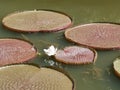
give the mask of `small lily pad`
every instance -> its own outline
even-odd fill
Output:
[[[116,59],[113,63],[113,67],[116,75],[120,77],[120,58],[116,58]]]
[[[88,47],[76,46],[70,46],[66,47],[62,50],[58,50],[56,53],[55,57],[57,61],[62,62],[68,64],[86,64],[95,62],[95,61],[97,57],[97,53],[94,49],[86,48]]]
[[[72,81],[68,76],[61,72],[54,69],[43,67],[39,68],[35,66],[22,64],[20,65],[14,65],[2,67],[0,69],[0,86],[1,90],[73,90],[74,88],[74,86]]]

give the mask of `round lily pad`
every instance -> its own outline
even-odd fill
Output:
[[[71,28],[71,29],[66,30],[65,35],[65,37],[69,40],[81,45],[89,46],[90,47],[101,50],[119,49],[120,49],[120,25],[115,24],[103,23],[92,23],[90,24],[86,24]]]
[[[0,68],[0,86],[1,90],[73,90],[74,87],[73,84],[72,80],[66,75],[63,73],[53,69],[49,68],[44,68],[46,67],[39,68],[35,66],[30,65],[26,65],[23,64],[19,65],[14,65],[3,67]]]
[[[116,58],[116,59],[113,63],[113,67],[116,75],[120,77],[120,58]]]
[[[0,66],[6,65],[8,64],[21,63],[25,61],[27,61],[35,57],[36,57],[37,53],[37,51],[34,46],[30,43],[26,41],[17,39],[0,39]]]
[[[69,46],[67,47],[66,47],[62,50],[58,50],[55,56],[56,60],[60,62],[62,62],[68,64],[87,64],[95,62],[95,61],[97,57],[97,52],[94,50],[86,47],[74,46]]]
[[[71,26],[72,22],[71,18],[67,15],[63,13],[57,11],[47,10],[34,10],[32,11],[28,11],[18,12],[10,14],[3,18],[2,23],[4,26],[11,30],[22,32],[40,32],[38,31],[48,32],[62,30],[70,26]]]

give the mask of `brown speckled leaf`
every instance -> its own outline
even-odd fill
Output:
[[[47,68],[40,68],[30,65],[26,65],[22,64],[20,65],[14,65],[3,67],[0,68],[0,86],[1,90],[73,90],[73,82],[64,74],[60,72],[53,69]]]
[[[57,12],[57,11],[41,10],[36,10],[32,11],[27,11],[15,13],[9,15],[3,18],[2,23],[3,25],[11,30],[22,32],[36,32],[40,31],[47,32],[55,31],[64,29],[70,26],[71,26],[72,22],[70,17],[62,13]]]

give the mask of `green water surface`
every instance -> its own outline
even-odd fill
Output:
[[[64,31],[60,32],[50,33],[19,33],[11,31],[8,30],[2,27],[1,22],[0,25],[0,38],[4,38],[8,37],[25,39],[31,41],[41,54],[42,55],[38,56],[33,60],[28,63],[33,63],[38,65],[41,66],[52,66],[56,67],[61,68],[68,72],[75,82],[75,90],[120,90],[120,79],[114,75],[112,65],[113,60],[120,55],[120,51],[119,50],[109,51],[98,51],[98,56],[97,60],[95,64],[85,65],[76,65],[78,66],[70,65],[66,65],[55,61],[54,57],[49,57],[44,54],[43,49],[49,47],[50,45],[54,45],[60,49],[60,48],[64,48],[66,46],[72,45],[74,44],[70,42],[65,39],[64,35]],[[20,11],[38,9],[50,9],[64,12],[71,16],[73,19],[73,26],[74,26],[87,23],[96,22],[107,22],[120,23],[120,2],[107,0],[0,0],[0,21],[6,15],[12,12],[16,11]]]

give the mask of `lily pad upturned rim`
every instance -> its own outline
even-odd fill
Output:
[[[63,60],[57,59],[54,55],[55,60],[64,64],[73,65],[79,65],[92,64],[93,63],[93,65],[96,61],[98,56],[97,51],[93,48],[87,46],[79,45],[70,45],[72,46],[67,46],[61,49],[62,50],[64,50],[64,48],[74,46],[85,48],[89,49],[90,50],[94,53],[94,57],[93,62],[86,63],[76,63],[64,62]]]
[[[26,33],[30,33],[41,32],[45,32],[43,33],[48,32],[53,32],[62,31],[72,26],[73,25],[73,21],[72,17],[64,12],[56,10],[48,9],[30,9],[28,10],[23,10],[15,11],[11,13],[8,14],[2,18],[2,26],[6,28],[8,30],[17,32],[21,33],[19,32]],[[12,28],[7,26],[8,25],[4,25],[3,19],[11,15],[19,13],[26,12],[27,11],[48,11],[60,14],[64,15],[70,19],[71,23],[68,25],[64,27],[55,29],[51,30],[53,29],[49,30],[45,30],[31,31],[33,30],[27,31],[21,30]]]
[[[44,68],[46,68],[54,70],[63,74],[67,77],[68,77],[68,78],[72,83],[72,90],[75,90],[75,84],[74,80],[69,74],[69,73],[64,70],[63,69],[51,66],[42,66],[42,67],[36,64],[32,63],[25,63],[21,64],[17,63],[18,64],[11,64],[3,66],[0,67],[0,69],[8,68],[12,66],[18,66],[23,65],[27,65],[35,67],[39,69]]]

